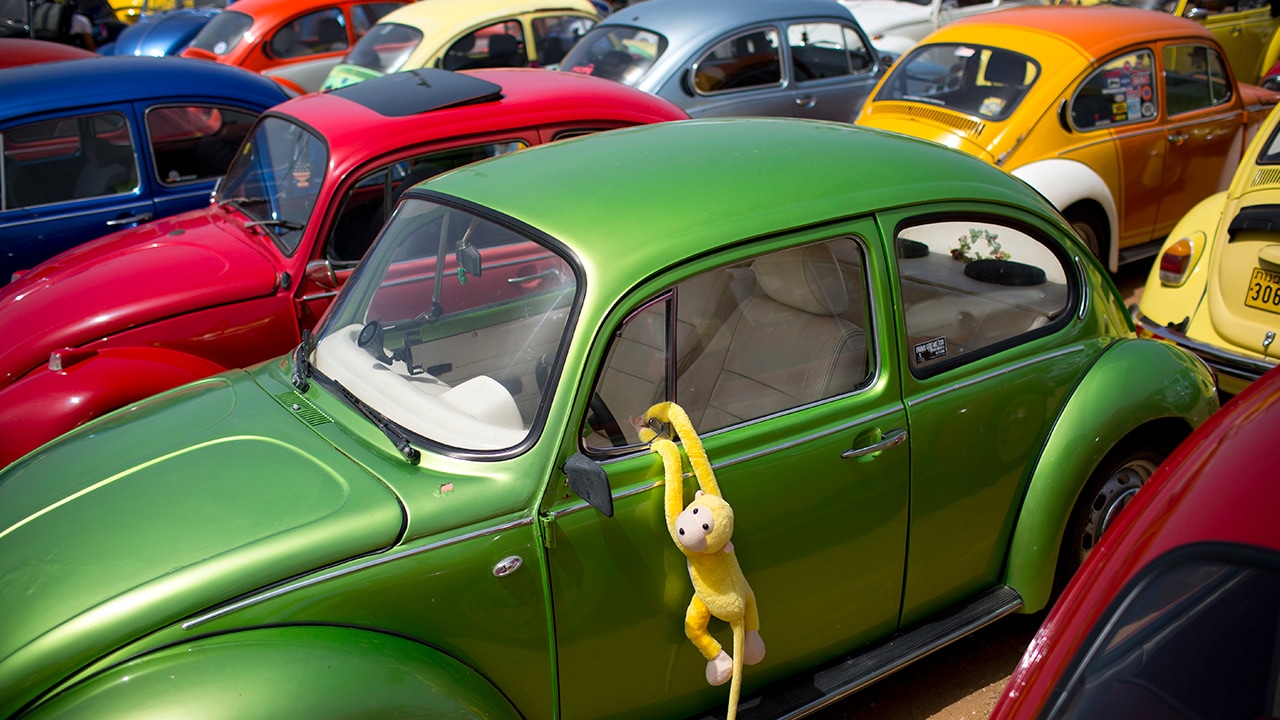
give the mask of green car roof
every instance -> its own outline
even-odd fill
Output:
[[[618,130],[550,144],[481,162],[432,179],[422,187],[471,201],[514,217],[567,244],[599,279],[624,281],[721,246],[728,240],[743,239],[893,207],[943,199],[984,199],[1057,213],[1035,190],[1005,172],[961,152],[905,136],[833,122],[772,118],[737,118],[682,121]]]

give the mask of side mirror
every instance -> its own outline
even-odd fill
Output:
[[[326,289],[337,289],[339,285],[338,279],[331,263],[329,260],[313,260],[306,265],[305,272],[305,277],[310,281]]]
[[[571,491],[607,517],[613,517],[613,505],[612,494],[607,473],[600,464],[588,458],[581,453],[577,453],[566,460],[563,470],[568,480],[568,484]]]
[[[474,245],[468,244],[464,244],[459,247],[456,252],[456,259],[458,266],[462,268],[467,275],[474,277],[480,277],[482,273],[482,266],[481,257],[478,249]]]

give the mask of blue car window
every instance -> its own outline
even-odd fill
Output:
[[[30,207],[132,192],[138,188],[136,154],[128,121],[121,113],[109,112],[32,123],[13,128],[0,135],[0,143],[3,147],[3,174],[0,178],[4,210]]]
[[[146,119],[148,138],[154,159],[156,176],[163,185],[174,185],[223,176],[257,116],[253,113],[222,107],[181,105],[154,108],[148,111]]]

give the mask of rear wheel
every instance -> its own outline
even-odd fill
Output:
[[[1073,206],[1064,213],[1064,217],[1076,231],[1090,251],[1097,257],[1106,262],[1102,255],[1105,232],[1105,222],[1098,217],[1098,213],[1089,208],[1077,206]]]
[[[1132,499],[1172,449],[1168,446],[1147,439],[1143,441],[1123,443],[1108,454],[1095,470],[1078,499],[1070,519],[1059,556],[1058,572],[1060,584],[1064,584],[1080,567],[1120,512]]]

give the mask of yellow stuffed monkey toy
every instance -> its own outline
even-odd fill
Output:
[[[734,519],[733,510],[723,498],[706,453],[686,413],[677,404],[666,402],[652,406],[638,422],[640,438],[662,457],[664,465],[664,507],[666,523],[673,540],[686,557],[694,593],[686,613],[685,630],[688,637],[708,661],[706,674],[709,684],[719,685],[731,679],[727,719],[734,720],[740,694],[743,665],[759,663],[766,652],[759,631],[759,620],[755,597],[741,570],[731,541]],[[691,503],[683,508],[683,465],[680,452],[672,438],[657,435],[651,419],[664,424],[682,441],[700,487]],[[733,657],[728,655],[707,629],[712,615],[729,623],[733,633]]]

